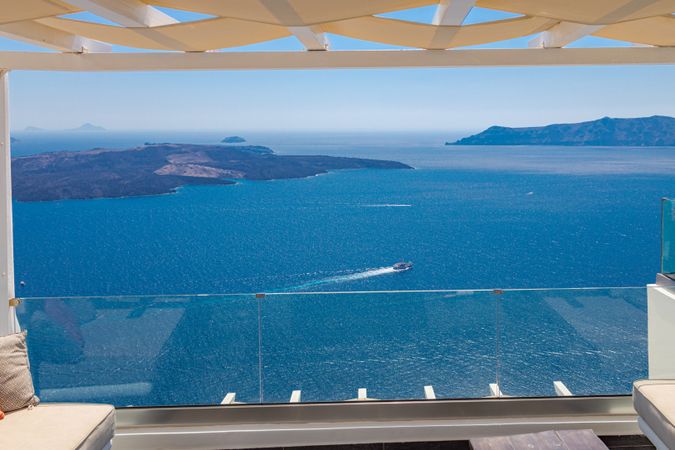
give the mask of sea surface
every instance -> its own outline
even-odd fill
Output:
[[[366,387],[376,398],[418,398],[424,384],[433,384],[441,397],[488,396],[487,385],[500,377],[511,395],[553,395],[552,379],[565,378],[575,393],[628,393],[632,380],[646,374],[646,302],[644,289],[550,290],[507,292],[501,301],[490,289],[517,288],[641,287],[653,281],[660,264],[660,198],[675,195],[675,148],[481,147],[443,146],[458,135],[436,133],[344,134],[317,133],[293,134],[242,133],[252,144],[267,145],[279,154],[315,154],[390,159],[410,164],[416,170],[369,170],[339,171],[305,179],[241,182],[233,186],[186,187],[166,196],[14,204],[17,294],[23,297],[104,296],[99,300],[61,300],[62,310],[50,311],[49,300],[26,301],[18,313],[26,328],[49,323],[63,339],[34,341],[33,372],[46,399],[109,401],[118,404],[218,404],[226,392],[237,392],[242,402],[285,401],[293,389],[302,388],[307,401],[355,398],[357,388]],[[100,147],[124,148],[149,142],[216,143],[230,132],[143,132],[15,133],[14,157],[42,152]],[[300,292],[431,290],[469,290],[461,293],[304,295]],[[390,265],[402,260],[414,262],[413,270],[395,274]],[[73,343],[71,357],[55,356],[66,341]],[[285,293],[264,298],[221,294]]]

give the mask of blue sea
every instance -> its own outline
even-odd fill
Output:
[[[43,296],[238,293],[298,290],[362,290],[624,286],[641,286],[652,281],[659,269],[660,243],[660,198],[675,193],[675,148],[452,147],[442,145],[444,136],[426,135],[249,135],[249,142],[269,146],[281,154],[320,154],[392,159],[412,165],[415,171],[364,170],[335,172],[306,179],[242,182],[235,186],[186,187],[171,195],[132,198],[14,204],[16,279],[25,282],[21,296]],[[215,143],[223,133],[137,133],[19,133],[14,156],[44,151],[78,150],[96,147],[123,148],[149,141]],[[383,269],[402,259],[414,262],[414,270],[396,275]]]
[[[236,391],[243,402],[282,401],[300,386],[309,401],[354,398],[358,387],[370,387],[376,398],[416,398],[426,382],[434,385],[440,397],[481,396],[502,368],[503,383],[513,395],[552,395],[551,379],[565,376],[573,391],[587,394],[628,392],[631,380],[646,374],[646,306],[644,290],[544,291],[514,293],[498,306],[493,295],[477,289],[609,287],[645,286],[659,270],[660,198],[675,193],[675,148],[477,147],[443,146],[457,135],[434,133],[345,134],[331,133],[245,133],[250,144],[267,145],[279,154],[315,154],[390,159],[410,164],[416,170],[371,170],[339,171],[304,179],[241,182],[233,186],[186,187],[166,196],[14,204],[16,279],[21,297],[80,296],[151,296],[92,300],[83,314],[82,299],[61,302],[72,313],[19,310],[25,326],[51,318],[77,343],[74,358],[51,357],[44,339],[35,344],[34,374],[47,399],[97,400],[123,404],[217,404],[226,392]],[[148,142],[217,143],[226,133],[204,132],[144,132],[62,133],[15,133],[14,155],[98,147],[124,148]],[[421,290],[464,290],[470,293],[435,293],[388,297],[368,295],[291,295],[299,292]],[[180,297],[188,294],[285,293],[257,302],[248,297]],[[401,260],[414,262],[413,270],[394,274],[390,265]],[[117,386],[98,391],[91,386]]]

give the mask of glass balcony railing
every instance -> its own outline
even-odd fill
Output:
[[[535,290],[525,291],[506,291],[499,301],[501,306],[498,327],[500,334],[499,341],[500,387],[507,396],[552,396],[557,394],[553,381],[559,381],[574,395],[588,396],[595,395],[630,394],[633,381],[647,377],[647,305],[645,288],[607,289]]]
[[[661,272],[666,275],[675,276],[675,200],[664,198],[662,201],[662,230],[661,253]]]
[[[536,396],[629,394],[633,380],[647,376],[647,325],[645,288],[595,288],[585,289],[439,291],[422,292],[279,293],[262,295],[228,295],[74,298],[27,298],[18,307],[19,322],[28,332],[31,368],[39,395],[46,401],[83,401],[106,402],[121,406],[203,405],[226,403],[277,403],[293,401],[314,402],[376,399],[477,398],[492,396]]]

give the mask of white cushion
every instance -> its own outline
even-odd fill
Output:
[[[642,380],[634,383],[633,396],[634,407],[641,418],[658,437],[668,448],[675,449],[675,380]]]
[[[65,403],[47,403],[30,408],[26,408],[6,414],[6,418],[0,421],[0,449],[7,450],[42,450],[46,449],[55,450],[102,450],[112,439],[114,434],[115,418],[114,408],[109,405]]]

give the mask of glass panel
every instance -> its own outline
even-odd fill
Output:
[[[27,329],[31,368],[38,394],[44,401],[75,401],[112,403],[117,406],[182,405],[219,404],[228,392],[235,392],[237,401],[258,402],[260,389],[258,366],[258,306],[254,296],[233,296],[69,298],[26,299],[17,309],[21,327]]]
[[[629,394],[633,381],[647,376],[647,325],[645,288],[403,292],[279,293],[263,296],[239,295],[84,298],[26,298],[18,309],[20,324],[28,330],[29,351],[36,388],[44,401],[81,401],[146,406],[219,404],[228,393],[235,393],[237,403],[288,403],[293,390],[301,390],[301,401],[339,401],[359,398],[359,389],[365,388],[369,399],[422,399],[431,392],[424,386],[432,386],[436,398],[478,398],[491,396],[497,384],[505,396],[556,396],[554,382],[559,381],[575,395]]]
[[[604,289],[565,289],[505,291],[499,298],[499,377],[502,394],[509,396],[556,396],[553,381],[560,381],[575,395],[629,394],[634,380],[647,377],[647,301],[645,288],[608,288]]]
[[[262,304],[262,331],[264,398],[265,402],[288,402],[293,390],[302,390],[302,401],[339,401],[357,398],[359,388],[367,388],[367,397],[381,399],[425,399],[424,386],[432,386],[438,398],[484,397],[489,395],[489,384],[495,382],[496,347],[495,316],[495,296],[489,291],[448,291],[444,292],[395,292],[292,294],[268,294]]]
[[[675,201],[664,198],[662,201],[662,225],[661,272],[665,274],[675,274]]]

